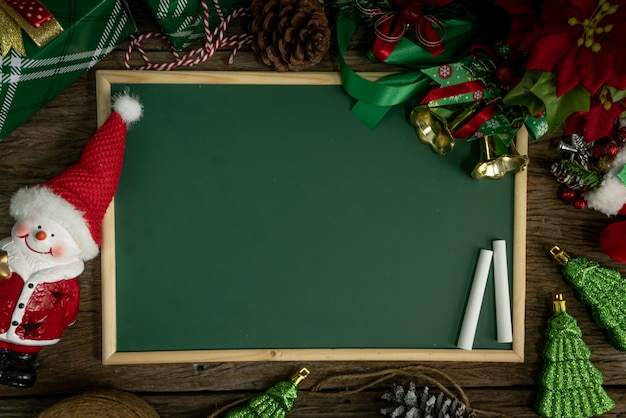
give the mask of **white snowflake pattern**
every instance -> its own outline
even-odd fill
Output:
[[[484,97],[484,91],[482,90],[477,91],[473,92],[472,96],[474,100],[482,100]]]
[[[474,134],[475,137],[478,138],[483,138],[485,136],[484,132],[480,131],[476,131]]]
[[[438,73],[439,77],[443,79],[447,79],[451,77],[453,72],[453,70],[451,66],[447,64],[446,64],[439,66]]]
[[[536,137],[539,138],[546,134],[548,131],[548,125],[546,121],[540,121],[535,127]]]
[[[511,47],[507,45],[501,45],[496,48],[498,53],[499,54],[504,56],[505,55],[509,55],[511,51]]]
[[[464,64],[461,62],[456,62],[451,64],[451,66],[456,70],[460,70],[464,68]]]
[[[486,126],[491,129],[495,130],[501,127],[501,122],[496,118],[489,118],[485,123]]]

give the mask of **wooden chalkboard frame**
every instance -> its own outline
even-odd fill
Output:
[[[513,342],[510,350],[498,349],[479,349],[471,350],[449,349],[282,349],[278,347],[269,349],[199,350],[123,352],[117,350],[116,298],[115,202],[112,202],[103,220],[103,238],[101,251],[103,339],[102,352],[103,364],[143,364],[156,363],[246,361],[342,361],[350,360],[367,361],[427,361],[524,362],[524,332],[526,257],[526,208],[527,172],[523,171],[515,175],[515,194],[513,222],[512,299]],[[97,107],[98,125],[102,124],[110,113],[111,89],[114,84],[193,84],[334,85],[342,84],[338,73],[317,73],[311,72],[282,74],[270,72],[188,72],[161,72],[101,70],[96,72]],[[520,154],[528,154],[528,136],[526,130],[521,130],[516,142]],[[372,81],[386,74],[380,73],[361,74]]]

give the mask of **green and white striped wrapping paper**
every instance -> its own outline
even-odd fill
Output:
[[[167,37],[169,41],[176,50],[181,51],[195,41],[205,36],[204,28],[202,22],[202,9],[200,0],[146,0],[149,6],[156,18],[163,32]],[[225,17],[237,8],[248,5],[250,1],[240,0],[220,0],[218,3]],[[209,26],[211,30],[215,29],[220,22],[220,19],[216,11],[212,0],[207,0],[207,4],[209,9]]]
[[[136,30],[123,3],[119,0],[43,0],[44,5],[49,9],[64,29],[63,33],[43,48],[38,48],[27,36],[24,40],[26,57],[13,50],[4,57],[0,56],[0,139],[6,137],[9,133],[26,120],[109,53]]]

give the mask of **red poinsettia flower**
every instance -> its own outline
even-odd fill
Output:
[[[598,94],[591,98],[591,103],[590,110],[586,112],[575,112],[566,119],[565,130],[565,135],[578,134],[582,133],[587,142],[591,142],[605,137],[610,134],[614,127],[615,120],[626,110],[626,105],[621,101],[613,102],[610,93],[606,87],[602,87]]]
[[[540,0],[496,0],[495,4],[501,7],[513,17],[510,27],[508,37],[506,41],[507,45],[519,45],[533,31],[538,24],[539,20],[540,6]]]
[[[605,84],[620,90],[626,89],[626,23],[626,0],[546,0],[543,5],[540,21],[542,26],[529,36],[521,45],[522,50],[530,52],[528,68],[554,73],[557,96],[561,96],[580,84],[593,95]]]

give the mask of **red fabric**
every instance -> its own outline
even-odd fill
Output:
[[[399,15],[393,15],[389,14],[382,17],[376,22],[375,27],[377,36],[374,41],[372,52],[379,61],[383,62],[390,56],[405,33],[405,27],[404,22],[400,19]]]
[[[9,278],[0,281],[0,334],[4,334],[12,328],[16,327],[15,331],[20,339],[34,341],[53,340],[61,338],[63,331],[76,320],[79,305],[80,293],[79,283],[76,278],[51,282],[34,284],[32,288],[28,287],[17,273],[13,273]],[[21,296],[30,292],[27,302],[22,306],[18,302]],[[17,326],[12,325],[12,321],[20,322]],[[19,340],[11,342],[19,344]]]
[[[442,37],[437,30],[436,27],[442,28],[442,24],[431,16],[422,16],[415,27],[415,31],[419,40],[423,43],[424,48],[434,56],[437,56],[445,52],[443,45],[443,41]]]
[[[6,0],[8,4],[28,22],[34,27],[39,27],[53,17],[51,13],[38,1],[34,0]]]
[[[117,189],[122,169],[126,135],[126,126],[119,113],[113,112],[87,143],[78,162],[59,175],[49,181],[47,185],[53,192],[68,201],[78,210],[84,212],[84,216],[95,244],[101,245],[101,223],[105,213]]]
[[[454,138],[462,139],[466,139],[479,129],[479,127],[488,120],[500,111],[499,103],[491,103],[486,107],[479,112],[474,116],[466,123],[457,130],[452,133]]]
[[[626,221],[621,221],[610,224],[603,230],[600,236],[600,241],[602,250],[615,261],[626,263]]]
[[[485,89],[486,87],[482,81],[471,81],[450,86],[443,87],[430,90],[426,96],[421,102],[422,105],[431,101],[472,92],[480,91]]]

